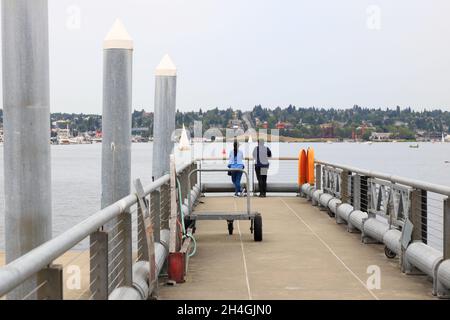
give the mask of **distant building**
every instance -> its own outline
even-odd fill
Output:
[[[402,121],[395,121],[394,125],[398,127],[402,127],[407,126],[407,123],[406,123]]]
[[[278,122],[276,125],[276,129],[281,130],[285,130],[290,129],[294,126],[290,123],[288,122]]]
[[[327,123],[320,125],[320,127],[322,131],[322,137],[325,138],[334,138],[335,136],[335,124],[333,123]]]
[[[375,141],[387,141],[391,139],[392,135],[392,133],[383,133],[373,132],[371,135],[370,140]]]
[[[238,129],[244,126],[242,126],[242,121],[238,119],[232,119],[234,120],[230,120],[230,122],[229,127],[234,129]]]

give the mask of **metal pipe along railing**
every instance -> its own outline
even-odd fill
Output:
[[[137,203],[137,195],[131,194],[106,208],[94,214],[65,232],[31,251],[5,266],[0,269],[0,297],[8,293],[32,276],[48,266],[59,257],[98,230],[108,222],[117,217],[124,212]],[[167,175],[152,183],[144,189],[146,196],[163,185],[169,182],[169,176]]]
[[[312,201],[313,205],[317,205],[328,210],[330,215],[336,216],[336,222],[340,224],[346,224],[349,232],[361,232],[361,238],[364,243],[381,243],[385,245],[386,257],[392,258],[400,254],[400,264],[402,271],[408,274],[419,272],[426,274],[433,280],[433,294],[443,298],[450,298],[450,283],[449,279],[450,269],[450,187],[435,184],[407,178],[396,176],[323,161],[316,161],[316,183],[314,187],[308,184],[300,186],[301,193]],[[428,243],[434,237],[439,242]]]

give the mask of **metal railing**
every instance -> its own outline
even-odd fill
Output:
[[[132,274],[133,266],[142,261],[149,262],[148,239],[144,225],[143,205],[148,208],[153,229],[154,242],[167,247],[168,243],[161,240],[163,230],[168,230],[172,203],[171,178],[169,174],[164,176],[142,189],[142,193],[131,194],[108,207],[97,212],[73,227],[3,267],[0,268],[0,298],[8,294],[13,298],[39,300],[79,299],[106,300],[116,288],[133,285]],[[198,165],[194,162],[181,166],[177,172],[177,178],[185,182],[189,173]],[[37,279],[27,292],[17,292],[13,290],[31,278]],[[188,195],[188,190],[182,189],[183,199]],[[192,177],[192,185],[196,184],[196,178]],[[84,250],[74,249],[81,246]],[[149,291],[157,290],[156,286]]]
[[[349,231],[360,231],[362,235],[362,240],[367,243],[384,243],[386,247],[386,255],[392,259],[395,255],[400,255],[400,266],[405,273],[412,273],[416,271],[426,274],[434,280],[433,293],[442,297],[450,297],[450,229],[450,187],[439,185],[418,180],[391,175],[323,161],[316,161],[316,179],[315,186],[303,185],[302,190],[317,204],[328,209],[330,213],[335,216],[338,223],[347,223]]]
[[[298,193],[297,171],[298,165],[298,158],[294,157],[273,157],[269,159],[271,166],[269,173],[280,173],[279,169],[283,170],[283,172],[290,172],[289,176],[292,177],[291,171],[295,171],[294,179],[289,182],[284,181],[283,183],[270,181],[268,184],[269,189],[273,190],[270,192],[292,193],[293,192]],[[220,176],[220,180],[216,175],[210,177],[206,171],[205,174],[200,174],[199,179],[199,184],[202,191],[210,191],[205,189],[205,187],[215,186],[213,192],[223,193],[219,190],[223,189],[230,193],[234,189],[229,179],[225,174]],[[258,190],[258,184],[255,173],[256,160],[251,157],[244,158],[245,168],[249,175],[248,179],[243,185],[246,191],[252,194],[256,193]],[[206,169],[213,169],[219,167],[226,167],[226,164],[229,159],[225,157],[205,157],[197,160],[199,164],[199,168]],[[273,165],[278,164],[277,168]],[[283,167],[279,165],[283,163]]]

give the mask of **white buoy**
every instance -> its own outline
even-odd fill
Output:
[[[190,141],[188,137],[188,135],[184,124],[183,127],[182,132],[179,144],[179,150],[182,151],[188,151],[191,149],[190,146]]]

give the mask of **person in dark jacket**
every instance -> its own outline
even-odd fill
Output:
[[[270,165],[269,160],[272,156],[272,152],[269,148],[265,146],[263,138],[258,140],[258,146],[254,149],[253,154],[253,158],[255,161],[255,169],[258,181],[259,189],[260,193],[259,197],[266,197],[267,189],[267,180],[268,172]]]

